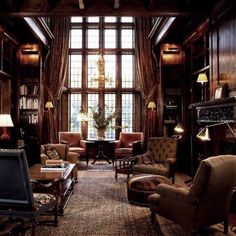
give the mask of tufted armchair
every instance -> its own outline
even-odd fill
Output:
[[[228,214],[230,201],[234,186],[236,185],[236,155],[222,155],[218,156],[210,157],[202,161],[194,177],[192,185],[189,187],[177,187],[173,185],[161,184],[157,186],[156,193],[152,194],[148,197],[148,201],[151,211],[152,223],[154,223],[156,213],[171,220],[180,225],[193,232],[196,232],[210,226],[224,221],[224,233],[227,234],[228,230]]]
[[[135,166],[134,164],[132,168],[133,170],[133,174],[145,173],[150,174],[162,175],[166,177],[172,177],[172,181],[174,184],[174,168],[173,166],[177,159],[176,160],[177,148],[177,140],[173,138],[169,137],[151,137],[148,141],[148,143],[147,152],[143,154],[135,156],[134,158]]]
[[[40,148],[40,152],[41,164],[45,164],[47,159],[62,159],[65,161],[76,164],[78,162],[79,156],[79,154],[74,152],[69,151],[69,146],[66,144],[42,144]],[[73,171],[73,176],[77,181],[77,174],[78,168],[77,170],[77,165],[75,165],[75,167]],[[47,151],[50,147],[50,150],[54,152],[54,156],[49,156]]]
[[[80,132],[59,132],[59,143],[69,144],[69,150],[73,152],[79,153],[80,155],[80,157],[85,156],[86,156],[86,143],[85,139],[84,141]]]

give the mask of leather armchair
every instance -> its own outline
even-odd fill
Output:
[[[121,132],[119,138],[119,140],[115,140],[115,155],[116,159],[120,159],[126,157],[133,156],[142,152],[142,147],[144,139],[144,137],[143,132],[135,132],[127,133]]]
[[[46,150],[47,146],[55,148],[59,156],[59,158],[65,160],[63,161],[68,161],[68,162],[76,164],[74,169],[73,172],[73,176],[77,181],[77,171],[78,171],[77,167],[77,163],[79,159],[79,154],[74,152],[69,151],[69,146],[66,144],[44,144],[40,146],[40,152],[41,164],[45,164],[46,162],[49,158],[47,154],[46,155]]]
[[[224,221],[224,233],[227,234],[228,230],[228,214],[230,201],[233,189],[236,183],[236,155],[221,155],[207,158],[201,162],[192,183],[191,187],[178,187],[171,185],[163,184],[157,185],[156,193],[152,194],[148,197],[148,201],[151,212],[152,222],[154,222],[156,213],[171,220],[180,225],[193,232],[196,232],[210,226]]]
[[[81,133],[77,132],[59,132],[59,143],[69,144],[69,150],[73,152],[79,153],[81,157],[84,156],[86,156],[86,142],[87,141],[83,140]]]
[[[121,132],[119,138],[119,140],[115,140],[114,145],[115,143],[115,177],[117,180],[117,174],[119,173],[123,174],[127,174],[127,178],[132,172],[132,162],[129,161],[129,158],[138,154],[142,153],[144,138],[144,136],[142,132],[135,132],[127,133]]]
[[[172,177],[172,181],[174,184],[174,163],[178,160],[176,159],[177,151],[177,140],[173,138],[169,137],[151,137],[148,141],[147,152],[143,154],[135,156],[135,161],[134,159],[135,164],[132,168],[133,170],[133,174],[138,174],[142,173],[151,174],[161,175],[169,178]]]

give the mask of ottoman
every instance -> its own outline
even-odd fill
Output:
[[[144,206],[148,206],[147,197],[151,194],[156,192],[156,187],[161,183],[171,184],[169,179],[165,177],[160,175],[146,174],[140,174],[132,176],[128,179],[127,186],[128,199],[131,204],[134,204]]]

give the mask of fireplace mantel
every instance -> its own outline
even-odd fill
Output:
[[[236,124],[236,97],[226,97],[228,98],[217,99],[209,101],[201,102],[190,104],[189,108],[192,109],[196,109],[197,115],[197,122],[206,122],[210,123],[223,122],[235,122]]]

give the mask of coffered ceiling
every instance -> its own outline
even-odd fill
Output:
[[[84,16],[156,16],[170,16],[203,15],[207,15],[212,8],[219,0],[27,0],[1,0],[0,5],[0,15],[15,15],[40,16],[71,15],[75,16],[79,15]]]

